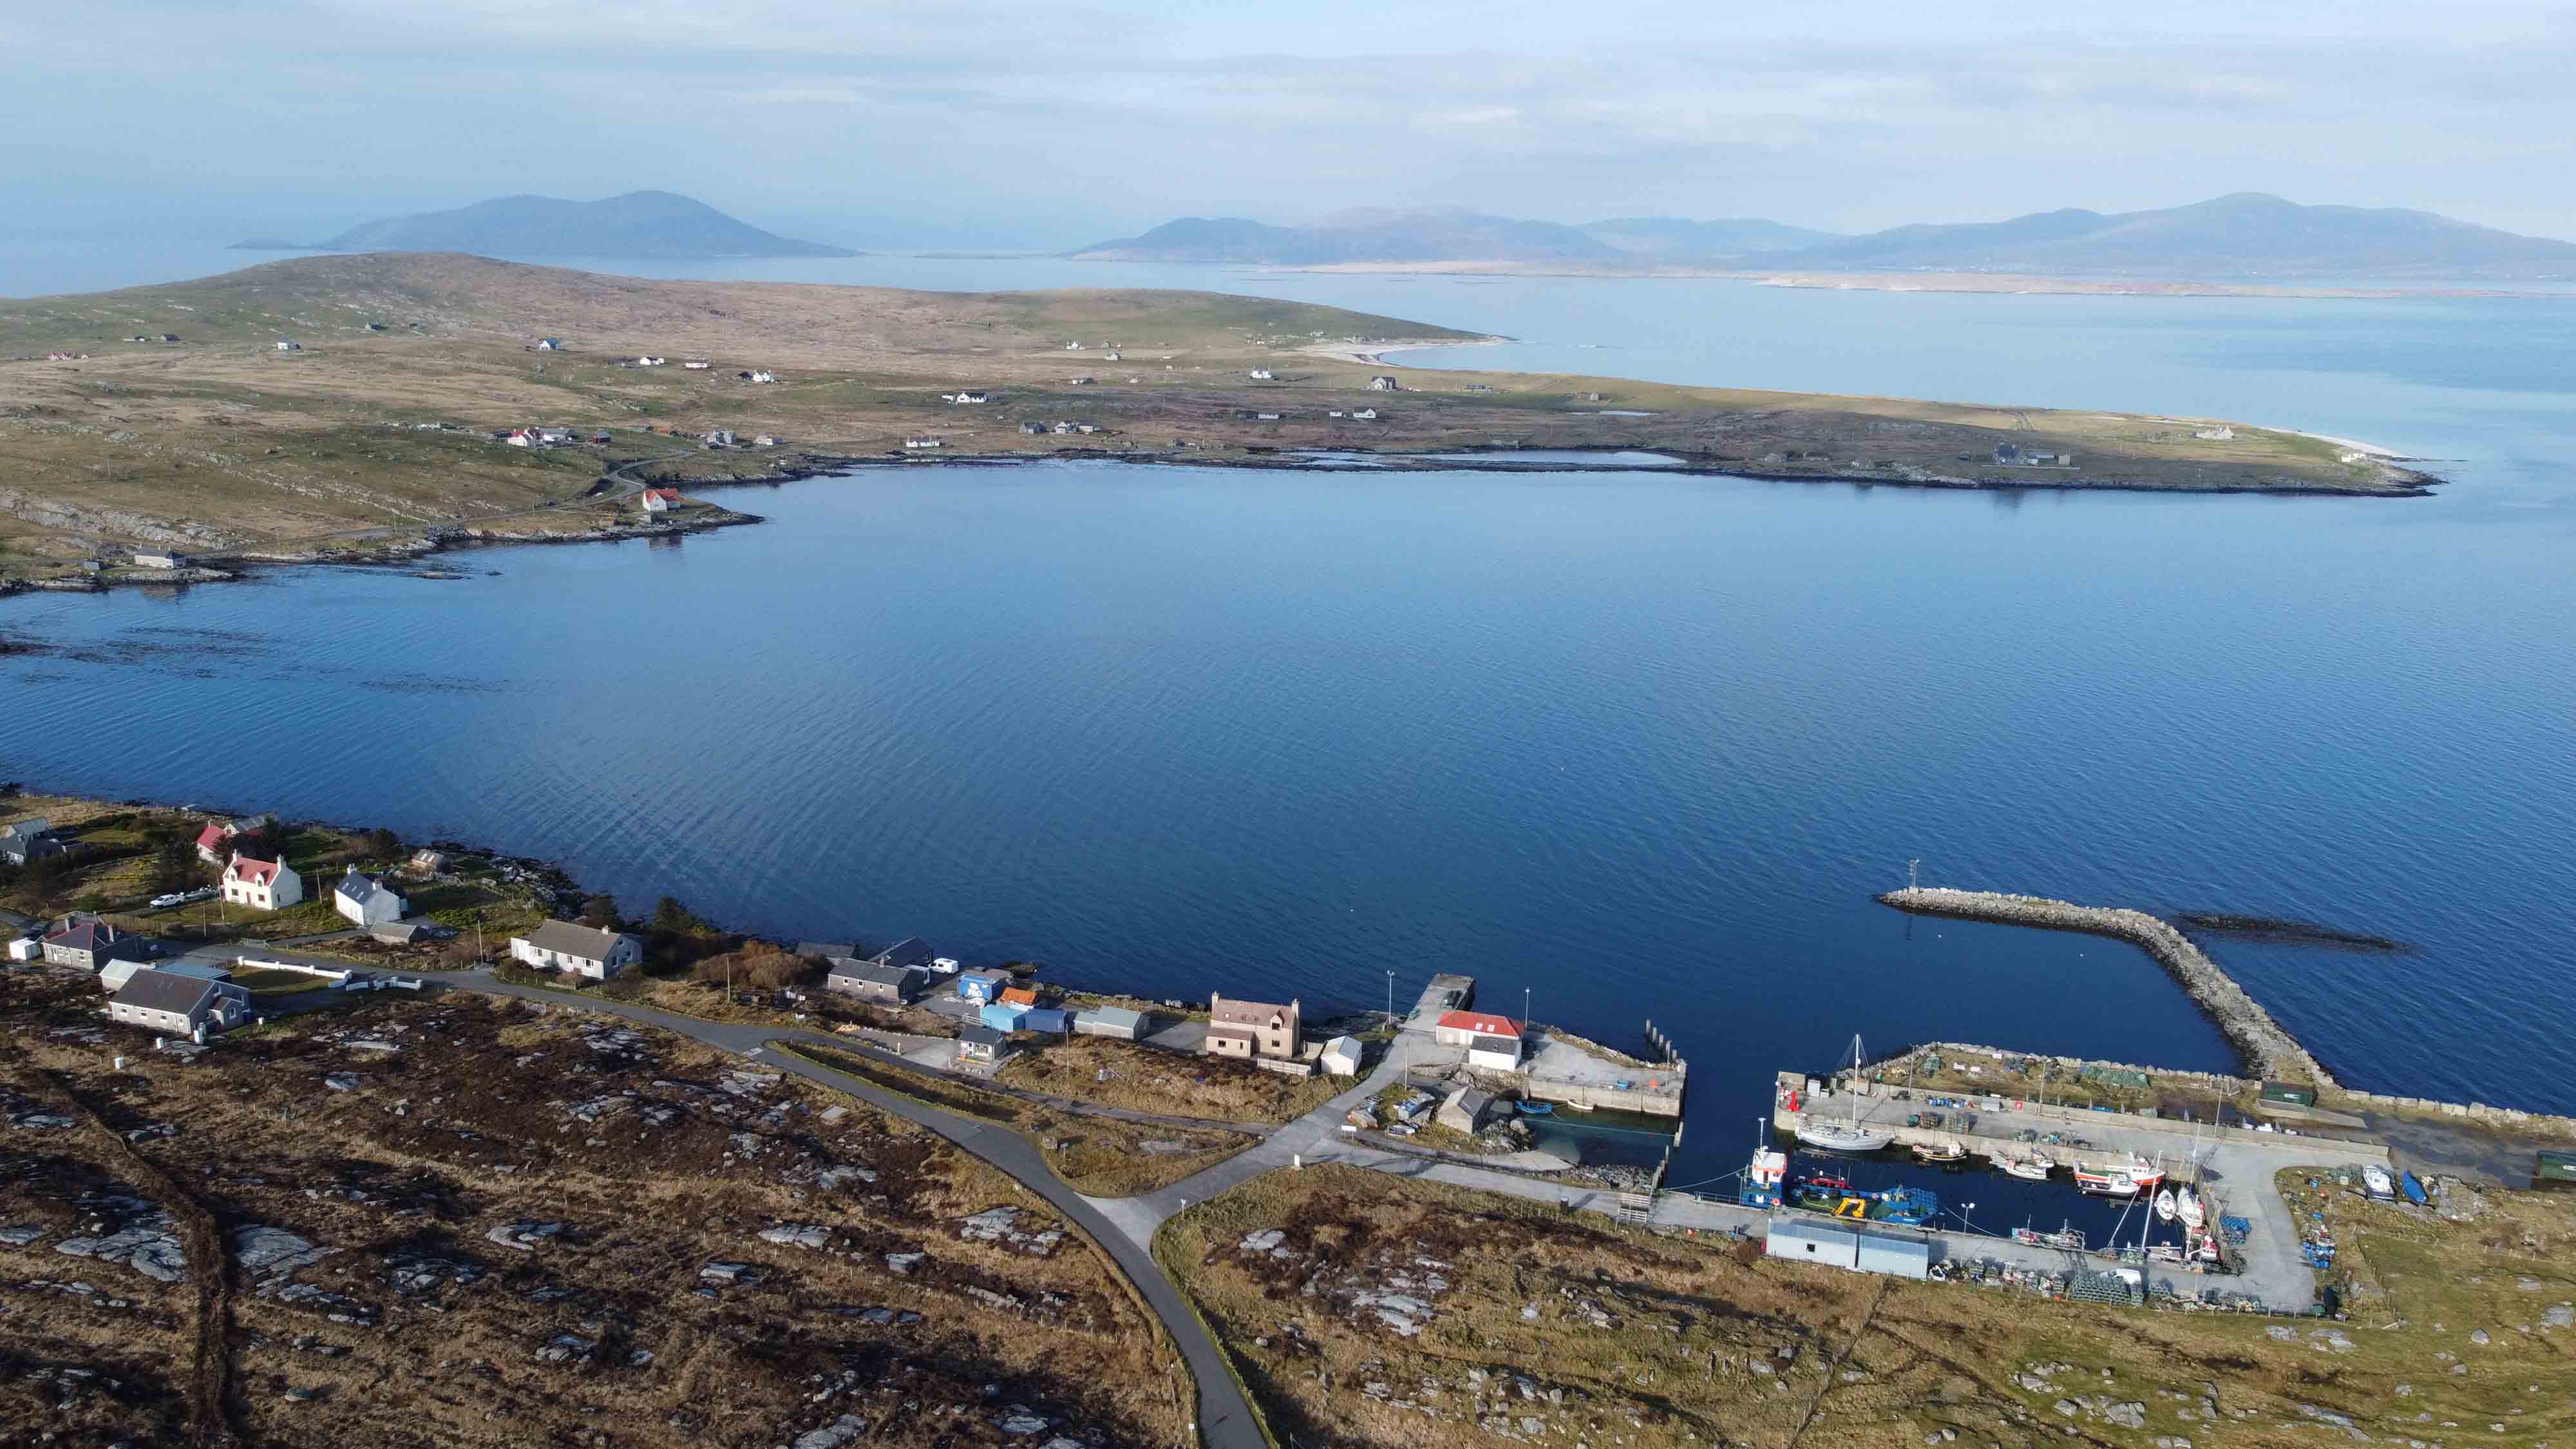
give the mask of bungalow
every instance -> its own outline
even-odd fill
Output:
[[[566,427],[541,427],[533,430],[536,442],[542,446],[562,446],[570,444],[573,440],[573,433]]]
[[[1045,423],[1034,421],[1025,421],[1019,425],[1021,433],[1029,435],[1043,435],[1048,432],[1048,427]]]
[[[978,1020],[983,1026],[1005,1032],[1021,1030],[1021,1020],[1031,1009],[1025,1006],[994,1001],[983,1005],[978,1012]]]
[[[1277,421],[1281,419],[1281,414],[1277,412],[1259,412],[1254,415],[1256,420],[1265,421]]]
[[[232,852],[222,877],[222,896],[228,903],[260,910],[275,910],[296,904],[304,898],[301,877],[282,861],[261,861]]]
[[[666,359],[661,356],[648,354],[637,357],[633,365],[640,367],[653,367],[666,365]]]
[[[748,375],[748,380],[755,384],[765,384],[774,383],[776,379],[774,372],[764,369],[750,371]]]
[[[35,817],[0,826],[0,861],[21,868],[34,859],[61,853],[64,847],[53,832],[48,819]]]
[[[1494,1111],[1496,1103],[1492,1095],[1477,1088],[1462,1086],[1452,1092],[1438,1110],[1434,1120],[1438,1125],[1470,1136],[1481,1127]]]
[[[955,985],[955,994],[959,1000],[979,1004],[998,1000],[1000,993],[1011,979],[1006,973],[986,971],[964,971],[958,975]]]
[[[990,401],[989,392],[960,390],[956,392],[941,395],[943,400],[955,405],[971,405],[984,404]]]
[[[961,1029],[957,1041],[956,1060],[959,1065],[989,1065],[995,1061],[999,1052],[1007,1044],[1007,1034],[979,1025],[970,1025]]]
[[[700,359],[689,359],[684,361],[682,365],[685,370],[709,370],[712,366],[711,361]]]
[[[1374,408],[1367,408],[1350,412],[1349,417],[1354,420],[1373,421],[1379,419],[1380,413]]]
[[[1110,350],[1103,353],[1104,360],[1115,361],[1123,360],[1123,353],[1117,350]]]
[[[1251,380],[1262,381],[1268,381],[1275,380],[1275,374],[1271,369],[1263,368],[1258,368],[1250,371],[1249,376]]]
[[[923,974],[911,968],[890,966],[846,957],[835,959],[825,984],[828,989],[861,999],[897,1005],[909,1004],[918,993]]]
[[[237,1025],[248,1016],[250,992],[235,983],[153,970],[137,971],[110,1000],[110,1017],[117,1022],[159,1032],[192,1036],[208,1028],[223,1030]]]
[[[542,351],[556,351],[561,350],[561,344],[558,338],[551,337],[544,337],[537,342],[535,350]]]
[[[517,429],[509,432],[501,439],[509,446],[526,448],[535,446],[535,439],[527,429]]]
[[[943,446],[943,441],[937,437],[915,436],[904,439],[904,447],[908,450],[921,450],[936,449]]]
[[[408,903],[402,895],[379,879],[362,874],[352,865],[347,868],[343,878],[335,887],[333,904],[337,913],[360,927],[372,927],[396,922],[409,911]]]
[[[1054,435],[1075,435],[1079,430],[1077,424],[1069,420],[1064,420],[1053,423],[1051,431]]]
[[[185,567],[187,563],[185,555],[174,552],[137,552],[132,555],[132,561],[135,566],[154,569],[171,570]]]
[[[1345,1077],[1357,1076],[1363,1060],[1364,1049],[1357,1039],[1345,1035],[1335,1037],[1327,1043],[1320,1059],[1321,1070],[1327,1075]]]
[[[648,515],[665,514],[680,504],[681,498],[678,490],[669,488],[647,488],[640,496],[642,509]]]
[[[274,350],[281,353],[302,351],[300,344],[292,339],[280,338],[274,343]]]
[[[198,858],[208,865],[222,866],[230,853],[230,842],[245,834],[254,834],[274,823],[272,817],[262,815],[230,821],[210,821],[195,839]]]
[[[1071,1025],[1071,1014],[1063,1010],[1051,1008],[1034,1008],[1025,1011],[1019,1019],[1016,1029],[1062,1037],[1069,1033]]]
[[[1021,985],[1007,986],[998,993],[997,1000],[1003,1004],[1014,1005],[1026,1008],[1033,1008],[1039,1005],[1038,991],[1033,987]]]
[[[533,966],[563,970],[595,980],[605,979],[642,960],[642,944],[636,936],[559,920],[548,920],[526,935],[510,939],[511,958]]]
[[[414,852],[405,868],[415,876],[433,877],[445,871],[449,863],[446,853],[432,849],[424,849]]]
[[[1244,1058],[1296,1059],[1301,1053],[1301,1006],[1297,999],[1283,1005],[1228,999],[1212,993],[1210,1010],[1211,1018],[1203,1048],[1208,1054]]]
[[[1393,391],[1400,390],[1397,379],[1390,375],[1374,375],[1370,381],[1370,389],[1381,391]]]
[[[1073,1031],[1078,1034],[1133,1041],[1149,1035],[1151,1019],[1144,1013],[1133,1009],[1114,1007],[1084,1008],[1075,1015]]]

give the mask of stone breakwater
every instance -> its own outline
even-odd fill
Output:
[[[2158,917],[2135,909],[2090,907],[2046,898],[1945,888],[1916,888],[1891,891],[1878,897],[1881,903],[1909,912],[2082,932],[2127,941],[2141,948],[2167,970],[2222,1030],[2255,1074],[2271,1079],[2307,1083],[2326,1090],[2341,1090],[2332,1075],[2255,1000],[2178,929]]]

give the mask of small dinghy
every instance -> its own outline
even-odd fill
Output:
[[[2172,1190],[2168,1189],[2158,1192],[2153,1201],[2154,1210],[2159,1220],[2170,1222],[2174,1220],[2176,1213],[2176,1198]]]

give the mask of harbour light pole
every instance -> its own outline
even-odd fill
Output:
[[[1395,1019],[1392,1007],[1394,977],[1395,973],[1392,968],[1387,968],[1385,972],[1387,985],[1386,1008],[1385,1014],[1390,1030],[1393,1026]]]

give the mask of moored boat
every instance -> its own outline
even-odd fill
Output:
[[[1799,1142],[1828,1151],[1858,1154],[1872,1153],[1886,1148],[1894,1140],[1891,1132],[1861,1125],[1858,1115],[1858,1094],[1848,1090],[1858,1085],[1864,1058],[1861,1038],[1855,1035],[1852,1045],[1851,1081],[1846,1084],[1849,1105],[1843,1121],[1818,1120],[1811,1112],[1801,1112],[1794,1132]]]
[[[2012,1237],[2015,1242],[2028,1246],[2059,1248],[2071,1251],[2083,1251],[2087,1245],[2084,1233],[2068,1225],[2055,1232],[2043,1233],[2026,1226],[2012,1229]]]
[[[2159,1191],[2153,1201],[2153,1208],[2159,1220],[2169,1222],[2175,1219],[2177,1208],[2177,1200],[2174,1192],[2169,1189]]]
[[[1999,1155],[1991,1159],[1997,1169],[2009,1176],[2028,1181],[2048,1181],[2055,1164],[2046,1154],[2034,1153],[2026,1157]]]
[[[1524,1101],[1519,1104],[1519,1112],[1525,1116],[1545,1116],[1552,1115],[1554,1111],[1554,1103]]]
[[[1929,1221],[1939,1211],[1937,1196],[1925,1190],[1903,1186],[1873,1191],[1853,1189],[1846,1179],[1826,1174],[1815,1174],[1798,1180],[1789,1191],[1789,1203],[1799,1208],[1851,1220],[1919,1225]]]
[[[1917,1161],[1928,1164],[1948,1164],[1963,1161],[1969,1154],[1965,1145],[1955,1139],[1949,1139],[1938,1143],[1916,1143],[1911,1146],[1911,1152]]]
[[[2400,1175],[2400,1188],[2410,1203],[2420,1206],[2429,1205],[2429,1198],[2421,1181],[2409,1170]]]
[[[2206,1208],[2198,1194],[2191,1187],[2185,1186],[2175,1189],[2175,1215],[2187,1229],[2200,1230],[2205,1222]]]
[[[2372,1198],[2385,1200],[2395,1196],[2395,1182],[2385,1168],[2374,1163],[2364,1165],[2363,1172],[2365,1187]]]

